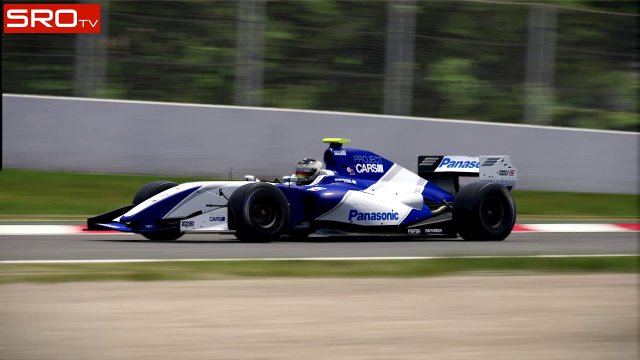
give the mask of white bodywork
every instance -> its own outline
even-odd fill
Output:
[[[503,155],[499,156],[480,156],[479,158],[480,164],[479,176],[481,182],[492,182],[500,184],[510,189],[516,186],[517,178],[517,169],[512,165],[510,156]]]
[[[510,189],[514,187],[517,181],[517,169],[512,165],[510,156],[504,155],[482,155],[477,157],[454,155],[444,155],[440,165],[433,171],[437,173],[457,173],[474,176],[479,176],[480,182],[487,182],[498,183]]]
[[[202,210],[203,213],[190,219],[181,221],[180,226],[180,230],[187,233],[194,232],[222,232],[229,231],[227,223],[227,203],[228,199],[234,191],[243,185],[253,183],[253,181],[212,181],[208,182],[194,182],[181,184],[160,193],[152,197],[141,203],[127,212],[122,216],[130,216],[145,209],[159,201],[183,191],[194,188],[199,188],[185,198],[165,215],[162,219],[179,218],[183,218]],[[112,221],[121,221],[119,217]]]
[[[347,192],[341,202],[335,207],[315,220],[343,222],[360,225],[400,225],[413,209],[418,210],[422,209],[424,200],[422,193],[427,182],[416,174],[395,163],[388,172],[374,184],[364,190],[351,190]]]

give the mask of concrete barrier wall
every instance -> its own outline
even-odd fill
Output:
[[[3,97],[3,163],[6,168],[53,169],[89,172],[105,172],[198,175],[208,177],[228,177],[230,172],[237,178],[249,173],[268,179],[292,173],[297,161],[305,157],[321,158],[326,145],[320,142],[323,137],[345,137],[352,140],[351,147],[366,148],[415,171],[418,154],[509,154],[520,171],[518,188],[529,189],[586,192],[638,193],[638,133],[599,131],[433,119],[309,111],[182,104],[8,95]]]

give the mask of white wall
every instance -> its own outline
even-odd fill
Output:
[[[291,173],[297,161],[304,157],[321,158],[326,145],[320,142],[323,137],[345,137],[352,140],[351,147],[368,149],[415,171],[418,154],[465,154],[474,155],[509,154],[519,170],[519,189],[620,193],[638,193],[638,133],[585,130],[422,118],[327,112],[167,103],[15,95],[3,94],[3,163],[5,168],[50,169],[90,172],[110,172],[227,177],[231,168],[236,178],[249,173],[269,179]]]

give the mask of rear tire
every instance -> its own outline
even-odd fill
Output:
[[[488,183],[476,182],[463,187],[456,196],[453,206],[453,220],[458,233],[465,240],[474,240],[485,241],[489,240],[498,241],[504,240],[511,232],[515,224],[516,216],[516,209],[514,200],[510,192],[502,185],[495,183]]]
[[[154,196],[166,190],[174,187],[178,185],[177,183],[166,181],[155,181],[146,184],[136,193],[132,201],[132,205],[137,205]],[[149,240],[160,241],[173,241],[179,239],[184,233],[180,232],[179,227],[174,229],[168,229],[150,232],[141,232],[140,234]]]
[[[228,202],[228,208],[229,228],[236,231],[236,238],[244,242],[266,242],[277,240],[287,227],[289,216],[289,207],[287,199],[281,191],[276,187],[270,184],[264,183],[256,183],[242,186],[233,192]]]

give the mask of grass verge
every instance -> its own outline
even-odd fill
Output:
[[[221,261],[118,263],[78,264],[0,264],[0,284],[24,282],[49,283],[87,281],[146,281],[169,280],[194,280],[259,277],[423,277],[465,273],[511,273],[515,272],[556,273],[612,272],[617,273],[638,273],[640,256],[619,257],[526,258],[522,257],[488,258],[456,258],[413,260],[347,260],[325,261]]]
[[[15,218],[26,218],[72,220],[81,220],[87,216],[99,214],[130,203],[133,196],[139,188],[147,182],[162,179],[179,182],[216,179],[209,179],[182,177],[124,175],[70,173],[47,171],[13,170],[8,168],[0,173],[0,219]],[[514,194],[518,210],[518,216],[522,218],[537,217],[579,218],[583,217],[637,219],[639,215],[639,206],[640,196],[634,195],[523,191],[515,190]]]
[[[187,177],[165,177],[151,176],[71,173],[48,171],[37,171],[4,169],[0,174],[0,215],[28,215],[45,216],[50,215],[66,217],[70,215],[79,216],[96,215],[131,203],[132,198],[142,185],[152,181],[163,179],[179,183],[183,182],[201,180]]]
[[[519,216],[522,215],[532,217],[538,216],[553,217],[575,217],[622,218],[637,219],[640,215],[640,195],[581,193],[553,192],[529,191],[523,191],[515,190],[513,194],[516,201]]]

